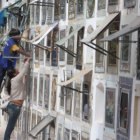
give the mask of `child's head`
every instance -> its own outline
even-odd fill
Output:
[[[15,68],[11,68],[7,70],[7,76],[11,79],[14,77],[16,70]]]
[[[13,39],[15,40],[19,40],[19,37],[14,37],[15,36],[20,36],[20,31],[18,29],[12,28],[9,33],[9,37],[13,37]]]

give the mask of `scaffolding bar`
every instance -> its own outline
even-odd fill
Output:
[[[53,5],[45,5],[41,4],[43,5],[37,4],[28,4],[30,5],[39,6],[43,6],[54,7]]]
[[[8,56],[10,57],[6,56],[3,56],[3,58],[12,59],[25,59],[30,58],[31,59],[33,57],[14,57]]]
[[[107,55],[107,54],[98,49],[97,49],[90,45],[84,42],[82,43],[93,49],[105,55]]]
[[[32,4],[36,3],[39,4],[37,3],[46,4],[54,5],[54,3],[48,2],[43,2],[37,1],[33,3],[29,3]]]

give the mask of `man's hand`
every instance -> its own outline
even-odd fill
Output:
[[[24,55],[28,57],[31,57],[31,54],[30,53],[23,50],[24,49],[19,48],[19,50],[17,50],[19,53]]]

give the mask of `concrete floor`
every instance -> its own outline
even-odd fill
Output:
[[[31,137],[27,137],[23,134],[19,133],[17,133],[14,131],[11,136],[11,139],[9,140],[32,140]],[[0,128],[0,140],[3,140],[4,139],[4,135],[6,126],[7,125],[3,123],[3,124]]]
[[[28,135],[25,135],[25,133],[21,133],[21,131],[19,132],[16,131],[16,128],[15,131],[14,130],[11,136],[11,139],[9,140],[36,140],[38,139],[34,139]],[[4,135],[7,124],[8,123],[4,120],[4,116],[1,115],[2,113],[0,108],[0,140],[4,140]]]
[[[7,121],[6,123],[3,117],[2,115],[1,117],[1,109],[0,111],[0,140],[4,140],[4,135],[7,124]],[[14,130],[11,136],[11,139],[9,140],[32,140],[30,139],[28,138],[30,137],[26,137],[24,134],[19,133],[21,132],[18,133],[15,131]]]
[[[6,127],[6,125],[7,125],[5,121],[1,121],[0,126],[0,140],[3,140],[4,139],[4,135]],[[17,140],[14,133],[12,133],[11,138],[10,140]]]

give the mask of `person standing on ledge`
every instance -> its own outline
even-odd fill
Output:
[[[5,129],[4,140],[10,140],[10,138],[11,134],[14,129],[15,126],[21,110],[22,105],[27,96],[25,91],[24,88],[25,84],[24,81],[24,77],[28,70],[29,66],[30,59],[26,59],[25,63],[24,63],[23,67],[19,73],[15,68],[11,68],[7,70],[7,75],[9,79],[8,83],[6,88],[8,93],[10,97],[9,96],[8,102],[9,102],[6,108],[6,110],[9,116],[9,118],[6,130]]]
[[[21,48],[18,46],[20,39],[20,31],[18,29],[12,28],[9,33],[8,37],[9,39],[6,43],[3,49],[3,56],[1,53],[0,58],[0,88],[2,88],[1,86],[2,82],[7,70],[10,68],[15,68],[16,63],[17,59],[18,58],[14,58],[15,57],[17,57],[18,53],[22,54],[28,57],[31,57],[31,54],[30,53],[25,51]],[[8,58],[9,57],[13,57],[13,58]]]

